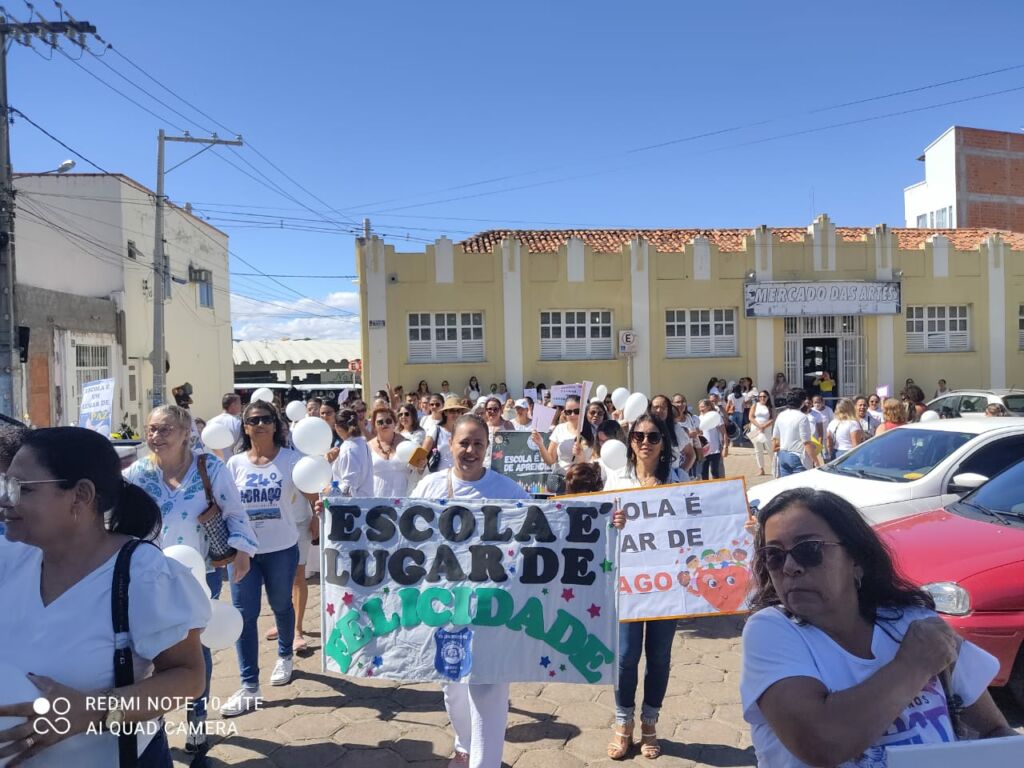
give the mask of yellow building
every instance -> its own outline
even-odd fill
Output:
[[[652,394],[682,391],[692,399],[704,393],[710,376],[734,379],[749,375],[760,388],[770,388],[778,371],[795,385],[813,371],[828,370],[837,380],[840,395],[854,395],[885,385],[897,392],[909,376],[930,394],[941,377],[952,387],[1024,387],[1024,234],[981,229],[946,230],[836,227],[824,214],[806,228],[686,230],[487,231],[456,244],[444,237],[421,253],[399,252],[376,237],[356,242],[360,281],[364,381],[372,391],[388,382],[413,387],[424,379],[436,390],[444,379],[459,393],[474,374],[483,386],[504,381],[512,393],[521,392],[525,382],[592,381]],[[633,354],[622,349],[624,331],[633,331]]]

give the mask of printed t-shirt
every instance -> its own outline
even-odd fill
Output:
[[[254,465],[245,454],[237,454],[229,459],[227,465],[233,476],[243,504],[259,542],[258,554],[274,552],[289,548],[298,542],[297,524],[309,516],[303,507],[308,507],[308,501],[294,485],[292,475],[294,467],[301,457],[297,451],[281,447],[274,459],[262,466]]]

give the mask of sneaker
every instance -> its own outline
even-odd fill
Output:
[[[238,716],[255,709],[262,703],[262,694],[259,688],[253,689],[248,689],[243,687],[234,693],[224,704],[220,710],[222,717],[233,717]]]
[[[279,658],[276,664],[270,679],[271,685],[278,686],[286,685],[291,681],[293,672],[293,662],[292,658]]]

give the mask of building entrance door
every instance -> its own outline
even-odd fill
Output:
[[[804,338],[802,345],[802,359],[803,379],[802,384],[807,391],[812,394],[820,394],[819,388],[813,384],[826,370],[831,378],[836,379],[841,374],[839,360],[839,340],[835,338]]]

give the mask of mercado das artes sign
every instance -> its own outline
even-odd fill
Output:
[[[791,317],[809,315],[872,315],[899,314],[901,310],[901,284],[897,281],[876,282],[860,281],[817,281],[813,282],[747,282],[744,288],[745,313],[747,317]]]
[[[333,496],[324,503],[328,511],[321,564],[325,670],[353,676],[413,681],[610,683],[614,672],[617,625],[615,610],[614,529],[609,528],[611,504],[588,500],[534,503],[527,501],[430,501],[422,499],[352,499]]]
[[[750,565],[753,543],[752,534],[745,529],[749,517],[744,481],[740,479],[727,479],[562,498],[567,503],[599,499],[619,505],[628,519],[620,535],[619,570],[619,618],[623,621],[689,617],[745,612],[751,580]]]

